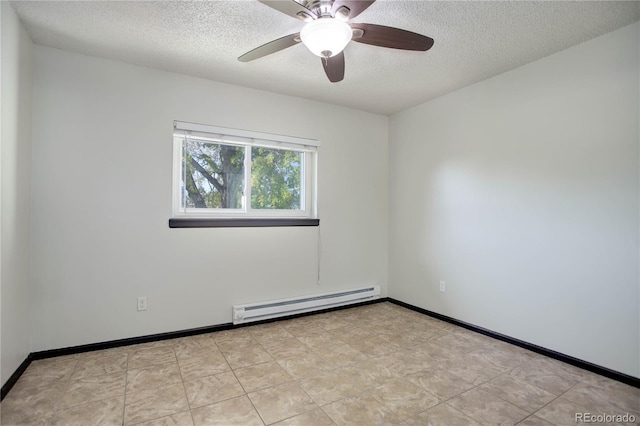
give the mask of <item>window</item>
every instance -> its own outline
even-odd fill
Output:
[[[179,122],[174,122],[174,170],[173,213],[176,218],[256,219],[261,218],[306,218],[311,219],[316,217],[315,188],[316,161],[318,142],[313,140]]]

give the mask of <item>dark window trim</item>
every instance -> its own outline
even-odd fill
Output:
[[[171,218],[169,221],[169,228],[215,228],[238,227],[279,227],[302,226],[319,226],[319,219],[299,218],[221,218]]]

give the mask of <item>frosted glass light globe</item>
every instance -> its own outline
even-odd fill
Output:
[[[300,33],[301,40],[312,53],[318,56],[325,58],[332,57],[340,53],[346,46],[352,38],[352,29],[347,23],[333,18],[326,17],[317,19],[306,24]]]

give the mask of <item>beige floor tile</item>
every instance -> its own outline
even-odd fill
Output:
[[[103,356],[85,357],[79,358],[70,380],[75,380],[88,377],[96,376],[125,371],[127,370],[128,354],[125,352],[120,352]]]
[[[311,349],[294,337],[287,337],[289,338],[275,339],[262,343],[262,347],[275,359],[281,359],[302,356],[312,353]]]
[[[359,342],[378,337],[382,336],[357,327],[352,326],[332,330],[324,332],[324,335],[333,339],[337,342],[342,342],[350,344],[354,342]]]
[[[247,332],[246,335],[240,335],[231,340],[215,341],[217,346],[220,351],[225,353],[228,352],[240,351],[246,348],[258,347],[262,348],[262,345],[258,341],[254,339],[252,335]]]
[[[178,361],[185,360],[192,358],[199,358],[217,355],[221,355],[217,346],[202,346],[198,340],[191,339],[187,341],[183,341],[178,344],[172,346]]]
[[[408,380],[421,387],[441,400],[446,400],[473,388],[474,384],[466,381],[462,378],[450,372],[446,369],[427,369],[405,376]]]
[[[441,325],[441,329],[444,330],[448,332],[461,332],[465,330],[465,329],[457,325],[449,323],[443,321],[443,324]]]
[[[578,424],[576,416],[582,413],[592,413],[592,410],[588,407],[578,404],[560,397],[536,412],[534,415],[556,426],[569,426]]]
[[[130,354],[128,364],[128,369],[135,369],[148,367],[151,365],[157,365],[177,362],[176,356],[172,347],[165,342],[165,345],[154,347],[147,347],[135,351]]]
[[[385,302],[317,315],[224,331],[34,361],[1,404],[0,425],[120,424],[156,426],[216,424],[263,425],[267,423],[286,425],[377,424],[391,423],[409,426],[428,424],[511,424],[519,421],[521,425],[575,424],[575,413],[633,414],[640,419],[640,390],[540,355]]]
[[[224,356],[232,369],[235,369],[266,362],[273,361],[272,357],[257,343],[242,347],[234,347],[233,349],[221,350]]]
[[[330,352],[336,349],[345,344],[344,342],[337,340],[330,336],[325,333],[320,334],[314,334],[302,336],[297,337],[297,339],[307,346],[315,353],[321,353]]]
[[[230,367],[223,355],[219,352],[212,351],[210,356],[199,358],[179,358],[178,363],[182,377],[185,381],[222,373],[230,371]]]
[[[259,325],[252,327],[248,330],[252,337],[260,343],[263,344],[275,340],[294,338],[287,330],[277,323],[271,323],[267,324]]]
[[[48,424],[55,411],[60,403],[62,396],[68,387],[68,381],[41,382],[25,381],[20,379],[5,398],[2,402],[0,413],[0,424],[5,425],[34,425]]]
[[[8,426],[21,426],[25,425],[34,426],[50,426],[54,413],[53,411],[48,411],[34,410],[29,407],[21,407],[19,410],[14,407],[2,408],[2,412],[0,414],[0,424]],[[5,406],[4,401],[1,406]]]
[[[300,385],[313,399],[320,406],[348,397],[361,393],[368,387],[360,382],[360,378],[352,372],[346,371],[344,367],[337,369],[325,370],[314,376],[297,381]]]
[[[178,338],[176,339],[167,339],[159,340],[138,344],[128,346],[128,352],[130,353],[137,352],[142,350],[155,349],[163,347],[170,347],[177,341],[181,341],[186,338]]]
[[[563,362],[539,354],[535,354],[526,362],[528,362],[535,366],[548,369],[564,377],[569,378],[576,382],[578,382],[586,380],[593,375],[590,371],[584,370]]]
[[[366,393],[372,396],[379,402],[383,404],[401,419],[406,419],[439,404],[438,398],[418,386],[403,378],[394,378],[387,380],[384,384],[369,391]]]
[[[444,366],[451,358],[451,353],[445,349],[441,346],[436,344],[429,341],[429,342],[423,344],[417,345],[414,349],[421,359],[425,359],[429,361],[427,363],[430,368],[436,368]]]
[[[124,396],[113,398],[73,406],[64,410],[59,410],[55,415],[51,424],[53,426],[84,426],[89,425],[120,426],[123,422],[123,416]]]
[[[145,368],[133,369],[129,369],[126,374],[127,378],[126,389],[127,392],[134,392],[147,389],[151,389],[175,383],[179,383],[183,381],[177,364],[175,361],[167,364],[152,365]]]
[[[327,313],[325,314],[319,314],[317,319],[313,322],[318,326],[323,329],[328,331],[331,330],[350,326],[350,324],[332,313]]]
[[[415,349],[413,350],[404,349],[397,352],[375,357],[376,362],[386,367],[395,374],[406,376],[413,374],[419,371],[435,367],[439,365],[438,361],[434,359]]]
[[[534,412],[556,398],[556,396],[537,387],[516,380],[509,376],[502,375],[478,388],[485,390],[494,395],[530,413]]]
[[[147,421],[148,422],[140,423],[135,426],[194,426],[192,418],[191,412],[187,411],[185,412],[179,413]]]
[[[362,339],[359,337],[353,339],[349,339],[348,342],[351,346],[369,357],[376,357],[378,356],[396,352],[400,350],[400,346],[376,335],[368,338]]]
[[[215,340],[214,336],[217,333],[206,333],[194,336],[193,335],[193,339],[198,342],[201,347],[209,348],[218,351],[220,350]]]
[[[354,426],[367,425],[394,425],[402,421],[393,412],[375,399],[370,395],[365,394],[355,397],[349,398],[332,403],[323,407],[323,411],[339,426],[354,425]]]
[[[402,333],[395,332],[381,333],[379,337],[389,342],[389,344],[393,345],[399,348],[412,349],[421,344],[427,343],[431,339],[441,335],[441,331],[424,332],[420,333],[414,332],[406,333],[402,332]]]
[[[212,333],[212,336],[219,349],[223,350],[232,350],[236,348],[259,344],[249,333],[244,327],[243,329],[229,330]]]
[[[534,415],[532,415],[517,424],[519,426],[555,426],[543,419]]]
[[[515,351],[507,351],[494,347],[489,347],[489,348],[473,351],[468,355],[477,359],[483,363],[489,364],[503,371],[513,369],[527,360],[525,356],[521,352]]]
[[[296,379],[306,378],[318,374],[322,371],[333,367],[325,362],[322,358],[314,354],[306,354],[303,356],[281,359],[277,359],[276,362],[291,376]]]
[[[319,408],[300,415],[295,416],[285,420],[275,423],[276,426],[334,426],[335,424],[327,414]]]
[[[126,375],[125,371],[98,376],[92,376],[71,381],[62,399],[61,408],[69,407],[75,405],[100,400],[119,397],[124,397],[125,393]]]
[[[494,343],[495,339],[476,332],[470,330],[464,329],[464,330],[456,332],[455,333],[462,336],[473,343],[475,347],[474,351],[493,348]]]
[[[443,403],[405,420],[406,424],[410,426],[479,426],[481,425],[460,411],[444,403]]]
[[[49,425],[52,418],[55,412],[58,397],[52,398],[50,396],[44,397],[41,392],[29,398],[19,398],[14,395],[9,394],[2,402],[0,408],[0,424],[5,425]]]
[[[355,383],[361,385],[362,389],[369,389],[380,385],[384,383],[389,379],[396,376],[391,371],[391,370],[373,360],[365,360],[367,361],[353,363],[342,368],[341,370],[343,374]]]
[[[184,382],[184,385],[191,408],[207,405],[224,400],[229,399],[245,394],[245,392],[232,372],[228,372],[212,376],[209,376]]]
[[[290,323],[282,325],[287,331],[289,333],[296,338],[314,335],[325,334],[326,330],[312,323],[302,324],[304,323],[298,323],[297,320],[292,320]]]
[[[60,399],[62,394],[66,391],[69,385],[70,381],[64,380],[36,380],[34,377],[28,378],[21,377],[18,381],[12,388],[10,392],[3,401],[11,401],[22,404],[42,404],[46,401],[56,401]]]
[[[517,356],[524,360],[528,360],[536,358],[539,355],[534,352],[511,344],[500,340],[493,340],[491,343],[491,347],[495,348],[495,349],[512,353],[517,354]]]
[[[110,358],[119,355],[127,354],[132,351],[133,346],[125,346],[122,346],[106,349],[89,351],[78,354],[78,360],[88,359],[103,358]]]
[[[238,369],[234,371],[235,375],[246,392],[251,392],[291,381],[294,379],[281,367],[275,362],[266,362],[268,363],[258,364],[248,367]]]
[[[439,337],[443,335],[448,332],[443,330],[439,325],[432,325],[431,323],[422,321],[411,321],[411,324],[408,335],[414,335],[418,337],[425,338],[429,340]]]
[[[296,382],[291,382],[247,394],[264,422],[268,425],[318,408],[316,404],[306,392]]]
[[[485,424],[500,424],[502,425],[515,424],[527,417],[529,413],[481,389],[473,389],[446,401],[451,406],[457,409],[478,422]]]
[[[136,392],[127,393],[125,401],[125,416],[124,420],[126,425],[134,424],[162,417],[169,416],[181,412],[189,410],[189,406],[186,396],[183,384],[179,383],[153,389],[149,389]]]
[[[59,380],[69,380],[78,361],[78,355],[74,356],[67,356],[33,361],[24,373],[21,378],[25,380],[35,379],[40,381]]]
[[[478,349],[477,344],[464,336],[462,333],[457,333],[448,333],[442,336],[431,339],[430,342],[437,344],[444,348],[457,354],[462,354],[470,352]]]
[[[640,420],[640,389],[604,378],[597,380],[593,380],[587,383],[580,383],[562,395],[563,398],[588,407],[595,412],[614,414],[619,414],[630,413]]]
[[[195,426],[264,426],[264,424],[247,396],[242,396],[236,398],[205,406],[198,408],[192,410],[192,415]]]
[[[504,368],[497,367],[485,359],[485,358],[474,353],[469,353],[459,357],[450,359],[440,365],[452,373],[475,385],[479,385],[488,381],[500,375],[506,371]]]
[[[562,376],[542,366],[533,364],[529,362],[525,362],[511,370],[508,374],[516,380],[530,384],[557,396],[565,392],[579,382],[575,379]]]
[[[350,345],[346,344],[342,344],[334,348],[328,349],[316,350],[315,353],[321,357],[325,363],[335,366],[343,366],[359,362],[365,361],[369,359],[367,356]]]

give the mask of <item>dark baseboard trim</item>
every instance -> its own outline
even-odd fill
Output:
[[[548,349],[486,329],[391,298],[385,297],[369,301],[349,305],[334,307],[316,311],[236,325],[229,323],[177,331],[109,341],[30,353],[24,361],[1,388],[0,401],[3,400],[29,366],[32,361],[118,347],[191,336],[286,320],[367,305],[385,302],[389,302],[423,314],[514,345],[552,358],[635,387],[640,388],[640,378],[622,373]]]
[[[171,339],[191,336],[230,329],[235,327],[230,323],[185,330],[148,335],[102,342],[56,349],[35,352],[31,354],[33,360],[39,360],[56,357],[114,348]]]
[[[2,401],[12,388],[17,382],[23,373],[24,373],[31,363],[33,359],[30,353],[25,360],[21,364],[17,369],[6,382],[2,387],[0,391],[0,401]]]
[[[389,302],[420,313],[461,327],[484,335],[540,354],[566,363],[580,368],[606,377],[635,387],[640,389],[640,378],[639,378],[604,367],[564,354],[502,334],[431,311],[391,298],[386,298]]]
[[[198,335],[246,327],[254,325],[263,324],[286,320],[340,310],[358,306],[386,302],[388,298],[380,298],[378,299],[341,306],[334,307],[308,312],[240,324],[227,323],[190,329],[115,340],[110,341],[36,352],[30,354],[31,360],[38,360],[93,351],[133,345]]]
[[[236,325],[229,323],[177,331],[109,341],[57,349],[34,352],[30,353],[25,360],[2,387],[0,402],[4,398],[26,370],[32,361],[62,356],[120,347],[197,335],[269,323],[302,317],[346,309],[354,307],[386,302],[388,298],[379,298],[372,300],[346,305],[333,307],[315,311],[268,319]]]

